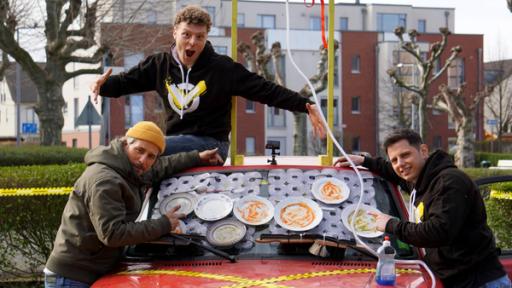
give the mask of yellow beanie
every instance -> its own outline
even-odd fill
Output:
[[[148,121],[141,121],[132,127],[127,131],[125,136],[149,142],[155,145],[159,148],[161,154],[164,152],[165,146],[165,138],[163,133],[161,129],[157,125],[152,122]]]

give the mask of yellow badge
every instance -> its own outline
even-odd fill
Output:
[[[418,223],[422,222],[422,218],[424,213],[424,206],[423,202],[420,202],[416,208],[415,211],[415,217],[416,223]]]

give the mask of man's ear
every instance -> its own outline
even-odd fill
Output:
[[[420,152],[422,156],[424,159],[428,158],[429,154],[429,149],[427,144],[420,144]]]

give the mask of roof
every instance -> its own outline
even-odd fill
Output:
[[[21,92],[21,104],[28,104],[37,102],[38,94],[35,84],[21,68],[21,86],[20,84]],[[9,91],[13,101],[16,102],[16,63],[12,63],[9,67],[5,72],[5,77]],[[39,67],[45,64],[43,63],[38,63]]]

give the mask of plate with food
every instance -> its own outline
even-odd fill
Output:
[[[248,195],[236,201],[234,205],[233,212],[236,218],[242,222],[249,225],[260,225],[264,224],[268,222],[273,218],[274,214],[274,207],[270,201],[262,197],[252,195]]]
[[[320,178],[314,181],[312,185],[312,193],[315,198],[327,204],[339,204],[347,200],[350,194],[350,189],[346,183],[336,178],[330,177],[326,177],[324,178]]]
[[[355,218],[354,228],[355,228],[357,234],[363,237],[372,238],[382,236],[383,232],[377,230],[377,221],[376,217],[367,212],[383,213],[374,207],[365,204],[361,204]],[[354,212],[356,208],[357,204],[353,204],[344,208],[341,215],[342,221],[345,226],[349,231],[353,231],[351,226],[351,222],[353,219]]]
[[[237,220],[232,218],[226,219],[216,222],[209,226],[206,236],[208,242],[212,245],[218,247],[224,247],[228,248],[232,246],[242,240],[245,236],[247,229],[245,225]]]
[[[163,199],[160,204],[159,209],[161,215],[165,214],[177,205],[181,206],[177,213],[182,213],[186,215],[190,214],[194,209],[196,205],[197,201],[197,197],[195,194],[187,193],[175,193],[177,194],[172,194]]]
[[[231,213],[233,207],[233,203],[232,199],[225,195],[218,193],[213,194],[206,194],[202,196],[198,199],[197,204],[194,209],[196,216],[201,219],[207,221],[214,221],[219,220],[225,217]]]
[[[318,225],[321,221],[323,216],[322,210],[318,204],[312,200],[304,197],[288,197],[280,201],[275,207],[274,218],[277,224],[286,229],[293,231],[304,231],[312,229]]]

